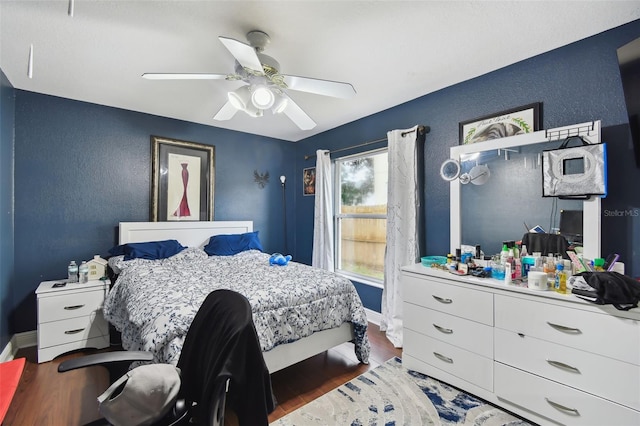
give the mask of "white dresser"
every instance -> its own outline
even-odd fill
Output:
[[[628,426],[640,425],[640,308],[622,312],[609,305],[593,305],[574,296],[507,285],[497,280],[455,275],[417,264],[403,268],[402,281],[404,292],[404,334],[403,365],[455,386],[539,424],[548,424]]]
[[[109,346],[109,334],[108,323],[104,318],[101,311],[104,300],[109,287],[109,281],[90,281],[84,284],[74,283],[67,283],[64,287],[54,288],[55,284],[66,280],[42,282],[36,290],[38,317],[37,333],[38,337],[38,363],[49,361],[61,354],[69,351],[84,348],[94,348],[101,349]]]

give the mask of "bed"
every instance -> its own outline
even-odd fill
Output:
[[[118,275],[105,301],[104,310],[105,318],[121,333],[123,348],[127,350],[144,350],[152,352],[156,362],[177,363],[183,339],[198,308],[208,293],[218,288],[228,288],[244,294],[251,304],[254,320],[267,366],[272,373],[345,342],[354,341],[354,353],[360,362],[367,363],[370,349],[366,332],[367,324],[366,313],[352,283],[339,275],[292,261],[285,266],[269,265],[269,254],[253,249],[229,256],[209,256],[203,249],[212,236],[240,235],[253,232],[253,223],[249,221],[197,222],[120,222],[119,227],[119,244],[174,240],[188,248],[173,256],[159,260],[136,259],[124,261],[123,256],[113,256],[108,262]]]

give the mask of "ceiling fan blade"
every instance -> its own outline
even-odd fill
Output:
[[[289,97],[283,94],[287,99],[287,105],[283,112],[302,130],[309,130],[314,128],[317,124]]]
[[[228,100],[216,114],[214,117],[215,120],[223,121],[231,119],[236,113],[238,111],[236,107],[234,107]]]
[[[209,80],[226,79],[229,75],[225,74],[197,73],[142,73],[142,78],[153,80]]]
[[[339,98],[347,99],[355,96],[356,92],[352,85],[348,83],[302,77],[288,75],[284,75],[284,81],[289,89]]]
[[[254,48],[247,44],[227,37],[219,36],[219,39],[231,53],[241,66],[258,72],[263,75],[263,68],[261,63]]]

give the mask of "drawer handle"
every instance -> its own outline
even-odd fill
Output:
[[[76,310],[81,308],[85,306],[83,303],[82,305],[78,305],[66,306],[63,308],[66,310]]]
[[[574,334],[580,334],[582,333],[580,329],[576,328],[568,327],[553,323],[547,321],[547,324],[555,329],[560,331],[562,332]]]
[[[574,408],[570,408],[557,403],[545,397],[545,399],[549,405],[550,405],[560,411],[562,411],[568,414],[576,416],[580,416],[580,414],[578,410]]]
[[[577,368],[561,362],[547,359],[546,361],[551,365],[555,367],[575,373],[581,374],[579,373],[581,373],[579,369]]]
[[[439,359],[443,361],[451,364],[453,363],[453,359],[440,354],[436,352],[433,352],[434,355]]]
[[[83,328],[79,328],[81,329],[69,330],[64,332],[64,334],[70,335],[72,334],[76,334],[81,332],[85,329]]]
[[[453,302],[452,299],[437,297],[439,296],[432,295],[433,298],[438,301],[445,304],[450,304]]]
[[[444,328],[440,326],[436,325],[438,324],[433,324],[434,327],[439,331],[445,334],[452,334],[453,332],[453,330],[452,329]]]

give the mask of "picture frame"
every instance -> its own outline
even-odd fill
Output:
[[[151,135],[152,174],[151,179],[151,200],[150,213],[151,221],[213,221],[215,165],[215,146]]]
[[[310,196],[315,195],[316,171],[316,167],[303,168],[303,180],[302,178],[303,186],[303,196]]]
[[[484,116],[459,123],[459,145],[478,143],[488,140],[534,132],[540,130],[541,112],[541,103],[537,102]]]

